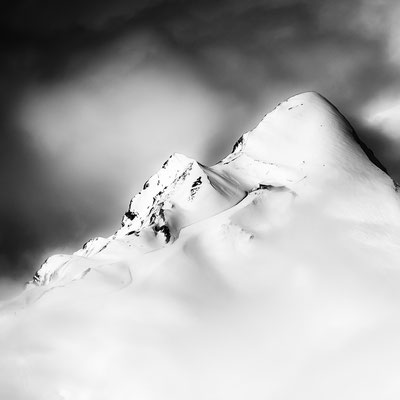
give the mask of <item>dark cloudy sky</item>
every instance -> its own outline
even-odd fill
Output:
[[[400,136],[397,129],[400,123],[400,3],[396,0],[261,0],[185,1],[5,0],[0,7],[1,56],[0,95],[1,135],[0,276],[21,280],[28,278],[45,257],[55,252],[71,252],[92,236],[112,234],[117,228],[130,198],[171,153],[180,152],[206,163],[214,163],[227,154],[240,134],[251,128],[278,102],[301,91],[317,90],[339,107],[356,127],[361,137],[372,148],[394,177],[400,180]]]

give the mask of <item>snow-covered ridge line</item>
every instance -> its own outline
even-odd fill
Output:
[[[332,213],[341,213],[349,208],[354,200],[354,209],[350,218],[361,221],[369,220],[373,221],[378,212],[372,211],[384,204],[395,215],[399,208],[399,197],[391,195],[399,189],[389,176],[370,162],[363,146],[349,123],[331,103],[317,93],[310,92],[294,96],[281,103],[272,111],[252,130],[244,134],[235,144],[231,153],[216,165],[207,167],[184,155],[175,153],[162,166],[144,185],[142,190],[131,199],[129,206],[122,219],[122,227],[109,238],[93,238],[71,256],[63,255],[51,257],[43,263],[32,282],[38,285],[44,285],[57,278],[57,273],[67,266],[71,257],[100,257],[109,248],[119,244],[142,254],[165,246],[174,242],[183,228],[222,212],[239,203],[247,194],[259,188],[284,187],[298,195],[300,199],[316,199]],[[359,205],[357,196],[348,196],[347,183],[351,186],[351,192],[364,192],[366,184],[379,184],[380,189],[369,202],[369,209]],[[337,190],[336,195],[325,199],[325,194],[333,183]]]
[[[106,248],[112,241],[123,236],[133,235],[140,236],[140,232],[146,228],[152,227],[155,235],[163,234],[167,244],[171,239],[171,234],[165,220],[164,209],[169,196],[180,181],[184,180],[193,167],[196,161],[181,154],[174,153],[162,166],[162,168],[147,181],[145,183],[142,190],[131,199],[128,209],[122,219],[121,228],[113,235],[107,238],[98,237],[88,240],[81,249],[75,252],[73,256],[90,257],[96,255]],[[65,265],[71,260],[72,256],[63,254],[52,256],[45,260],[30,282],[37,285],[47,285]],[[194,184],[194,188],[191,193],[193,198],[202,180],[197,179]]]
[[[175,153],[163,164],[160,170],[146,181],[142,190],[131,199],[129,206],[122,219],[121,228],[113,235],[107,238],[98,237],[91,239],[84,244],[82,248],[72,255],[57,255],[48,258],[41,266],[30,283],[41,286],[57,278],[66,264],[75,256],[84,257],[92,257],[99,254],[115,241],[121,240],[145,252],[174,242],[179,235],[180,229],[208,216],[230,207],[245,196],[245,191],[239,188],[236,181],[232,182],[228,178],[220,176],[208,168],[203,166],[193,159],[181,154]],[[210,199],[212,203],[209,208],[204,206],[204,200]]]

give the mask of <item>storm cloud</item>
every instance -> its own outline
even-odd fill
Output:
[[[182,152],[205,163],[214,163],[229,152],[239,135],[250,129],[278,102],[300,91],[317,90],[341,109],[358,130],[359,135],[373,150],[394,177],[400,181],[400,166],[396,157],[399,141],[394,120],[396,112],[385,112],[399,104],[400,29],[396,23],[400,8],[396,1],[335,1],[266,0],[185,1],[15,1],[4,3],[0,15],[2,57],[0,83],[1,143],[0,275],[26,280],[43,258],[55,252],[72,251],[93,235],[108,235],[113,233],[131,197],[172,152]]]

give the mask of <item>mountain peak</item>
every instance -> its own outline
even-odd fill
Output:
[[[382,203],[386,203],[386,213],[380,212],[380,220],[390,221],[398,212],[399,205],[398,196],[394,196],[395,186],[388,176],[369,161],[360,141],[346,118],[326,99],[317,92],[304,92],[288,98],[267,114],[253,130],[244,134],[236,143],[231,154],[215,166],[207,167],[182,154],[174,153],[144,185],[142,190],[131,199],[128,209],[123,217],[121,229],[108,238],[96,238],[89,241],[72,256],[53,257],[47,260],[35,276],[34,282],[40,285],[47,284],[52,280],[61,279],[74,257],[96,257],[107,249],[118,244],[145,253],[172,244],[179,236],[181,230],[230,208],[244,199],[250,193],[260,189],[269,190],[276,188],[292,195],[299,195],[299,202],[312,200],[317,206],[334,214],[343,214],[343,210],[352,209],[352,219],[373,221],[377,212],[370,210],[379,210]],[[359,192],[369,197],[369,207],[365,208],[360,202]],[[85,271],[78,270],[78,277]]]
[[[315,92],[306,92],[294,96],[279,104],[273,111],[266,115],[257,127],[250,133],[246,151],[255,158],[267,158],[273,162],[294,166],[298,166],[302,164],[321,166],[330,162],[337,162],[343,165],[347,160],[355,165],[355,158],[364,159],[364,154],[355,141],[352,135],[353,130],[351,126],[341,113],[328,101],[322,96]]]
[[[331,103],[324,96],[319,93],[315,91],[308,91],[304,92],[301,92],[292,96],[281,102],[276,106],[278,107],[288,102],[290,102],[292,106],[294,105],[298,105],[306,103],[311,103],[325,105],[330,105]]]
[[[279,168],[279,175],[285,169],[288,173],[286,183],[282,181],[279,183],[284,184],[297,179],[302,174],[310,179],[326,180],[329,170],[335,170],[335,174],[359,173],[375,175],[379,175],[374,165],[369,162],[368,158],[377,166],[386,172],[383,166],[374,158],[373,154],[361,141],[348,121],[334,105],[317,92],[306,92],[295,95],[280,103],[252,130],[246,133],[238,140],[231,154],[226,157],[220,164],[225,165],[234,163],[237,169],[243,170],[250,160]],[[275,173],[269,173],[270,177],[275,182]],[[258,175],[256,180],[261,179]]]

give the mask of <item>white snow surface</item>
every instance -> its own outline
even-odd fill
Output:
[[[319,94],[311,92],[295,96],[280,104],[251,131],[243,135],[230,155],[214,166],[207,167],[183,155],[174,154],[132,200],[119,230],[108,238],[94,238],[72,255],[58,255],[49,258],[18,297],[2,304],[0,315],[0,399],[180,400],[247,399],[399,399],[400,393],[400,198],[393,180],[370,161],[355,139],[352,128],[338,110]]]

